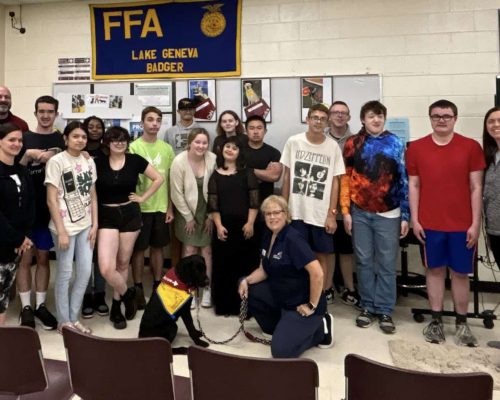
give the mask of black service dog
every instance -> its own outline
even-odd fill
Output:
[[[192,317],[190,307],[193,300],[192,297],[187,301],[171,315],[166,310],[157,292],[154,291],[146,307],[140,323],[139,337],[162,337],[172,343],[176,336],[178,328],[177,325],[177,319],[181,317],[189,335],[195,344],[207,348],[209,344],[201,339],[202,333],[195,328]],[[170,282],[169,285],[164,286],[165,290],[180,290],[185,289],[186,293],[193,292],[198,288],[206,287],[208,283],[208,278],[206,274],[206,266],[204,258],[199,255],[193,255],[182,258],[173,271],[169,271],[163,278],[162,282]],[[174,354],[186,354],[188,349],[184,347],[172,348]]]

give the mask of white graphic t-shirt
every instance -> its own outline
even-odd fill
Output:
[[[286,143],[280,160],[282,164],[290,169],[290,189],[289,204],[292,220],[302,220],[307,223],[316,226],[323,227],[326,219],[330,202],[330,197],[333,177],[346,173],[341,151],[337,143],[328,137],[320,144],[314,144],[309,142],[306,137],[306,133],[300,133],[289,138]]]
[[[58,189],[58,196],[59,212],[68,235],[72,237],[88,227],[92,225],[91,210],[91,189],[97,179],[95,163],[91,158],[87,159],[83,156],[75,157],[71,156],[66,150],[52,157],[48,162],[46,166],[45,179],[45,185],[51,184]],[[49,229],[55,233],[57,233],[55,225],[52,219],[49,224]]]

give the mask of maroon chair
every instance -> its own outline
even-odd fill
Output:
[[[493,395],[493,378],[487,373],[467,373],[455,374],[433,373],[408,370],[382,364],[354,354],[348,354],[345,359],[346,395],[345,400],[370,400],[374,399],[395,400],[442,400],[446,399],[461,400],[491,400]]]
[[[195,346],[191,346],[188,351],[188,363],[191,375],[191,380],[193,400],[233,399],[244,400],[316,400],[319,384],[318,367],[314,361],[307,359],[276,359],[245,357],[223,353]]]
[[[34,329],[22,326],[1,326],[0,331],[0,400],[16,399],[29,400],[61,400],[70,399],[73,394],[70,384],[67,363],[62,361],[43,358],[39,336]]]
[[[108,400],[112,399],[129,400],[190,400],[190,391],[189,378],[174,376],[172,368],[173,358],[170,343],[162,338],[118,339],[103,338],[84,334],[72,329],[63,328],[64,345],[66,349],[72,387],[75,394],[86,400]]]

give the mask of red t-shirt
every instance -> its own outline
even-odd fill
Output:
[[[437,145],[430,135],[415,141],[411,142],[406,154],[406,165],[409,176],[418,176],[420,180],[419,206],[418,210],[419,220],[424,229],[428,229],[449,232],[466,231],[472,223],[471,197],[469,177],[470,172],[482,170],[486,167],[481,146],[474,140],[455,133],[452,140],[444,146]]]

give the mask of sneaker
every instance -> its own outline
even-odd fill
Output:
[[[110,314],[110,320],[113,324],[114,328],[119,330],[124,329],[128,326],[126,320],[121,311],[121,300],[119,300],[113,299]]]
[[[356,290],[352,291],[345,289],[342,294],[341,296],[341,300],[344,304],[358,308],[359,307],[360,297],[357,291]]]
[[[92,334],[92,330],[88,327],[84,325],[79,321],[77,321],[73,323],[73,327],[80,332],[85,334],[90,335]]]
[[[205,308],[209,308],[212,306],[211,295],[211,291],[210,287],[207,287],[203,289],[203,293],[201,302],[201,306]]]
[[[100,316],[105,316],[109,315],[109,308],[105,301],[105,292],[95,292],[94,295],[93,309],[95,309]],[[83,316],[83,311],[82,314]]]
[[[35,317],[39,320],[44,330],[52,330],[57,329],[58,323],[55,317],[50,312],[47,308],[45,304],[46,303],[41,303],[34,313]]]
[[[329,289],[325,290],[325,293],[327,304],[333,304],[335,295],[334,288],[332,287]]]
[[[125,319],[130,320],[134,318],[136,314],[137,310],[136,293],[136,288],[134,287],[129,287],[122,297],[121,298],[122,301],[125,307]]]
[[[457,345],[465,346],[470,347],[478,347],[478,341],[472,333],[468,324],[466,323],[461,323],[456,325],[455,341]]]
[[[20,314],[19,321],[21,326],[26,326],[35,329],[35,325],[34,312],[31,306],[25,306],[22,310]]]
[[[323,318],[323,322],[324,332],[325,335],[323,341],[316,346],[320,348],[324,349],[332,347],[334,343],[334,320],[333,316],[329,313],[326,313]]]
[[[381,329],[383,333],[388,334],[392,334],[396,332],[396,328],[391,316],[390,316],[386,314],[381,314],[379,315],[378,316],[379,324],[379,328]]]
[[[136,286],[135,287],[136,291],[136,296],[137,310],[144,310],[146,306],[146,300],[144,296],[144,291],[142,287]]]
[[[356,325],[361,328],[367,328],[369,327],[374,323],[376,316],[365,309],[360,313],[356,319]]]
[[[443,329],[443,325],[441,321],[434,319],[424,328],[423,333],[425,340],[430,343],[439,344],[445,342],[445,335]]]
[[[88,319],[93,317],[94,315],[93,297],[91,293],[88,293],[84,295],[82,306],[82,313],[81,311],[82,318]]]

